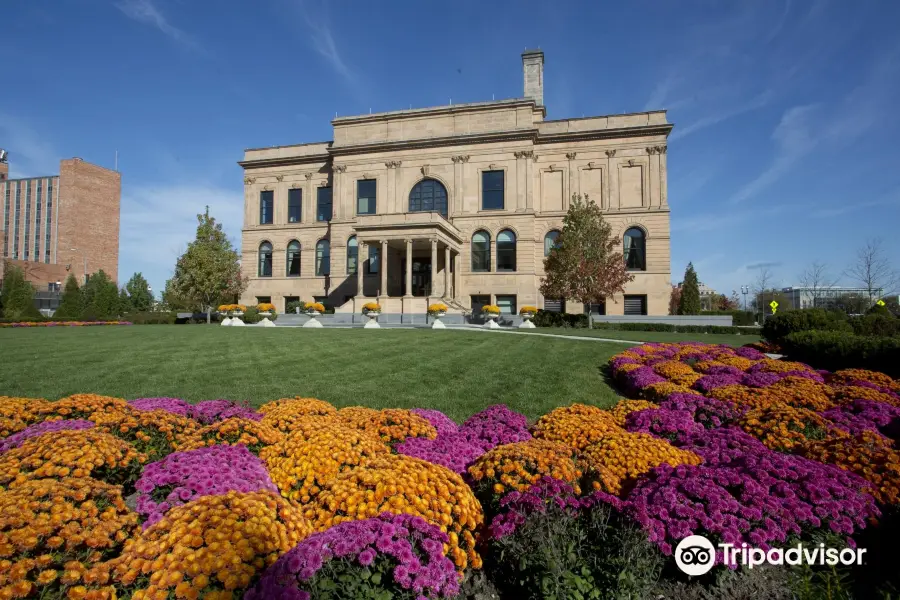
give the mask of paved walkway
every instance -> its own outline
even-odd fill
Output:
[[[644,344],[645,342],[588,336],[566,335],[543,333],[537,333],[525,332],[507,329],[485,329],[481,328],[480,331],[513,334],[517,335],[534,336],[555,338],[564,339],[571,339],[588,341],[607,342],[620,343],[633,345]]]

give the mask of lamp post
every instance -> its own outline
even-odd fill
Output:
[[[83,259],[83,284],[87,282],[87,260],[86,255],[82,252],[77,249],[79,248],[71,248],[70,251],[77,253],[81,255]]]
[[[742,284],[741,289],[741,293],[743,294],[744,300],[744,311],[748,310],[747,309],[747,295],[749,292],[749,287]]]

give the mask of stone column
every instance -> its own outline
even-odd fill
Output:
[[[363,298],[364,294],[364,271],[362,263],[362,257],[368,255],[368,244],[364,242],[359,242],[357,248],[357,259],[356,263],[357,273],[357,297]]]
[[[387,264],[388,240],[381,240],[380,261],[380,297],[388,298],[387,281]]]
[[[412,292],[411,288],[412,282],[412,240],[408,237],[405,241],[406,253],[405,259],[406,263],[405,284],[405,297],[412,297]]]
[[[346,165],[334,165],[333,170],[332,193],[333,220],[342,220],[346,218],[346,211],[343,202],[343,174],[347,169]]]
[[[316,197],[315,188],[312,181],[313,173],[305,173],[306,184],[303,190],[303,195],[301,209],[301,221],[304,223],[315,223],[315,215]]]
[[[526,163],[526,201],[525,205],[526,211],[534,211],[534,174],[533,167],[537,157],[533,151],[527,151],[525,165]]]
[[[437,261],[438,255],[437,251],[438,241],[437,239],[431,239],[431,283],[430,296],[436,296],[437,278]]]
[[[460,254],[457,252],[452,256],[453,264],[453,298],[457,300],[460,296],[460,292],[459,287],[461,279],[460,276],[460,263],[459,258]]]
[[[655,147],[648,147],[647,150],[649,157],[649,201],[648,205],[652,207],[658,207],[660,204],[660,179],[659,175],[660,167],[659,159],[660,159],[659,146]]]
[[[660,205],[663,209],[667,207],[667,150],[667,146],[660,146],[659,168],[660,186]]]
[[[446,298],[450,297],[450,267],[451,253],[449,245],[445,245],[444,258],[444,284],[443,297]]]
[[[571,202],[573,194],[579,193],[577,181],[577,170],[573,162],[576,157],[576,152],[571,152],[566,154],[569,179],[568,192],[564,200],[564,209],[568,210],[568,207]]]

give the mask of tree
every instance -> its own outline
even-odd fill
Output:
[[[812,300],[812,308],[822,307],[822,300],[827,290],[836,284],[836,279],[831,278],[828,273],[827,267],[824,263],[814,262],[800,274],[799,279],[802,287],[807,288],[808,294]]]
[[[681,284],[677,285],[672,285],[669,304],[669,315],[678,315],[678,306],[680,301],[682,290]]]
[[[197,215],[198,225],[195,238],[178,260],[171,283],[171,294],[185,302],[192,307],[201,307],[206,310],[208,324],[211,319],[211,309],[225,299],[241,294],[246,287],[246,283],[241,276],[239,257],[224,232],[221,224],[211,217],[207,205],[205,213]],[[167,293],[170,291],[167,283]]]
[[[34,305],[34,288],[25,278],[25,274],[22,269],[7,262],[4,269],[4,276],[0,293],[3,299],[3,317],[8,319],[39,318],[41,314]]]
[[[764,266],[759,269],[759,273],[756,280],[753,285],[754,299],[752,303],[754,308],[761,313],[760,321],[764,323],[765,317],[765,304],[772,301],[771,294],[773,290],[769,290],[773,277],[771,270],[768,267]],[[767,292],[770,294],[769,301],[765,300]]]
[[[557,240],[557,244],[544,260],[545,275],[539,288],[544,297],[557,298],[571,298],[586,305],[602,302],[618,293],[624,292],[624,285],[635,278],[626,269],[624,257],[620,249],[622,245],[617,237],[613,235],[611,226],[604,219],[600,208],[586,196],[582,199],[580,195],[574,194],[568,211],[563,221],[563,228]],[[588,326],[592,328],[592,316],[588,310]]]
[[[140,272],[136,272],[126,284],[124,290],[127,295],[129,309],[134,311],[143,312],[150,310],[153,302],[153,297],[147,281]]]
[[[701,306],[698,277],[691,262],[686,269],[682,286],[682,291],[678,308],[678,315],[698,315],[701,311]]]
[[[120,313],[120,297],[118,287],[102,269],[92,275],[82,289],[84,310],[83,317],[87,320],[104,320],[118,317]]]
[[[54,318],[61,318],[76,319],[81,318],[83,310],[83,296],[76,277],[71,273],[67,278],[63,292],[60,299],[60,304],[54,314]]]
[[[119,295],[118,310],[119,314],[123,314],[134,311],[131,300],[128,294],[124,288],[119,291]]]
[[[885,254],[879,238],[868,240],[864,246],[858,250],[855,262],[849,266],[844,275],[860,283],[867,293],[870,307],[881,295],[890,295],[897,292],[900,284],[900,277]]]

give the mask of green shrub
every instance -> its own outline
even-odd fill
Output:
[[[849,368],[860,368],[883,372],[894,378],[900,377],[900,337],[860,336],[840,331],[802,331],[788,335],[782,340],[781,345],[785,354],[792,360],[806,363],[818,369],[826,369],[832,371]]]
[[[291,314],[295,314],[297,312],[297,308],[303,309],[304,302],[300,301],[292,301],[287,303],[286,308],[286,312]]]
[[[849,321],[856,335],[869,336],[895,336],[900,335],[900,319],[896,318],[888,311],[884,313],[880,312],[873,312],[861,317],[852,317]]]
[[[139,312],[127,313],[123,315],[122,320],[130,322],[136,325],[157,324],[174,324],[176,320],[176,312],[148,312]]]
[[[539,310],[533,320],[534,324],[538,327],[553,327],[576,328],[586,328],[589,320],[585,314],[572,314]]]
[[[732,326],[753,326],[756,322],[756,315],[751,311],[733,310],[731,311],[703,311],[699,314],[703,316],[732,316]]]
[[[853,329],[843,313],[814,308],[810,309],[794,310],[775,315],[767,318],[762,329],[763,337],[772,342],[779,343],[787,336],[796,332],[809,331],[840,331],[852,333]]]
[[[240,318],[247,324],[253,324],[258,323],[263,318],[259,316],[259,310],[255,307],[252,306],[247,308],[244,312],[244,315]]]
[[[7,262],[0,292],[3,299],[3,318],[18,320],[29,317],[38,319],[42,316],[34,304],[34,287],[26,280],[24,270]]]
[[[685,333],[720,334],[743,335],[760,335],[760,328],[747,327],[704,325],[678,325],[666,323],[626,323],[594,322],[594,329],[622,331],[666,332]]]

